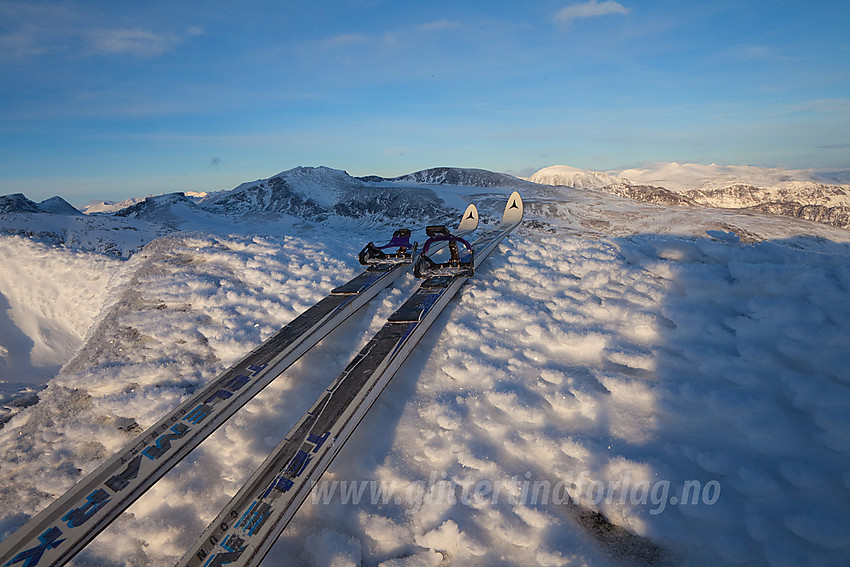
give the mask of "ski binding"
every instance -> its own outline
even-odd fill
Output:
[[[474,273],[474,254],[472,246],[465,239],[451,234],[445,226],[440,225],[426,227],[426,233],[429,238],[425,243],[421,252],[417,257],[414,267],[414,275],[418,278],[428,278],[438,276],[471,277]],[[427,255],[431,246],[437,242],[447,242],[450,254],[449,260],[445,262],[436,262]],[[469,254],[467,258],[461,259],[458,245],[459,243],[465,247]]]
[[[417,243],[410,244],[411,229],[399,229],[394,232],[390,242],[382,246],[376,246],[373,242],[369,242],[358,255],[358,259],[361,265],[366,265],[391,261],[399,261],[399,263],[410,263]],[[385,252],[386,249],[392,249],[395,248],[396,252]]]

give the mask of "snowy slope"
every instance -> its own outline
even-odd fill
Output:
[[[574,187],[597,188],[622,196],[642,201],[690,206],[694,204],[735,209],[745,209],[805,219],[841,227],[850,227],[850,180],[846,172],[823,174],[808,170],[792,170],[746,166],[730,166],[672,163],[657,163],[650,167],[626,169],[607,173],[583,170],[566,166],[552,166],[536,172],[529,179],[537,183]]]
[[[259,212],[268,218],[283,215],[318,223],[342,217],[358,224],[381,222],[415,222],[434,223],[447,221],[453,213],[436,193],[428,188],[379,183],[351,177],[346,172],[325,167],[298,167],[267,179],[241,185],[232,191],[212,196],[201,201],[200,208],[220,215],[235,216],[247,215],[255,219]]]
[[[611,185],[623,182],[625,180],[617,176],[601,172],[590,171],[563,165],[557,165],[544,168],[534,173],[529,179],[531,182],[548,185],[582,188],[602,188]]]
[[[126,258],[147,243],[169,231],[168,227],[143,221],[135,222],[104,215],[84,215],[60,197],[53,197],[40,203],[35,203],[21,194],[0,196],[0,234],[24,236],[51,245],[62,246],[69,249],[97,252]]]
[[[680,164],[673,161],[642,168],[634,168],[617,171],[618,175],[638,183],[661,185],[676,191],[684,191],[695,189],[717,188],[741,184],[767,187],[796,182],[809,183],[832,183],[829,179],[825,178],[810,170],[792,170],[777,168],[767,168],[751,166],[724,166],[716,164]]]
[[[530,184],[526,181],[507,174],[493,172],[485,170],[472,168],[461,168],[439,167],[420,171],[399,177],[387,179],[377,178],[383,181],[444,186],[447,185],[486,188],[499,188],[528,189]]]
[[[104,255],[59,249],[20,236],[0,236],[0,264],[4,268],[0,272],[0,404],[38,391],[83,344],[87,332],[100,308],[111,277],[121,263],[117,259]],[[0,422],[7,418],[16,408],[0,408]]]
[[[850,231],[776,215],[640,203],[592,189],[525,188],[526,221],[487,261],[397,374],[264,563],[268,565],[609,565],[653,563],[699,565],[845,565],[850,559],[850,421],[850,308]],[[131,419],[144,427],[358,269],[354,256],[365,238],[379,240],[386,228],[351,224],[345,216],[329,216],[319,230],[308,223],[276,225],[287,233],[254,236],[268,225],[243,215],[242,233],[176,233],[156,240],[115,269],[100,304],[84,308],[93,321],[84,344],[40,395],[41,402],[24,410],[0,429],[0,537],[4,537],[134,436],[125,430]],[[408,276],[322,342],[169,474],[76,558],[74,565],[167,565],[174,561],[415,284]],[[449,206],[465,198],[480,204],[485,219],[500,209],[509,188],[476,187],[461,171],[462,184],[423,186]],[[90,260],[69,254],[71,266]],[[381,189],[387,180],[361,181]]]
[[[138,203],[145,200],[146,197],[136,197],[118,202],[112,201],[100,201],[89,204],[81,209],[85,214],[104,213],[113,213]]]

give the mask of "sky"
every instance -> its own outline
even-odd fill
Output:
[[[21,192],[36,201],[58,194],[75,204],[167,192],[224,190],[298,166],[323,165],[362,175],[393,176],[438,166],[474,167],[522,175],[556,164],[606,171],[665,161],[829,170],[850,168],[850,2],[845,0],[723,1],[638,0],[450,1],[315,0],[289,1],[8,2],[0,0],[0,194]]]

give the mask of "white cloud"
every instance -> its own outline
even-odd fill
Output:
[[[823,112],[821,113],[833,114],[837,118],[842,116],[846,117],[850,116],[850,98],[826,98],[801,102],[790,107],[797,110]]]
[[[170,50],[180,42],[180,38],[176,35],[159,33],[139,28],[127,29],[100,30],[90,33],[90,46],[94,52],[108,54],[128,54],[143,57],[152,57],[160,55]]]
[[[439,31],[451,29],[458,29],[462,27],[458,22],[451,21],[447,20],[439,20],[421,24],[417,27],[422,31],[427,32],[435,31]]]
[[[51,4],[40,4],[24,2],[0,2],[0,62],[24,61],[43,54],[67,49],[69,37],[73,35],[70,31],[74,26],[79,24],[79,15],[65,7]]]
[[[345,33],[323,39],[319,43],[320,47],[328,49],[332,49],[365,43],[369,41],[369,37],[367,35],[355,33]]]
[[[600,2],[596,0],[590,0],[580,4],[570,5],[557,12],[553,18],[555,22],[562,26],[567,26],[575,20],[610,15],[626,15],[630,10],[618,2],[611,0]]]
[[[22,60],[46,53],[52,48],[43,42],[39,41],[37,31],[21,29],[12,33],[0,34],[0,62]]]
[[[140,57],[154,57],[171,50],[188,38],[204,35],[204,30],[199,26],[191,26],[181,33],[151,30],[141,27],[123,27],[95,9],[65,6],[51,3],[11,2],[0,0],[0,62],[21,62],[45,55],[59,53],[70,55],[124,54]]]

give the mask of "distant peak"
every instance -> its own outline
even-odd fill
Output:
[[[443,166],[426,169],[409,174],[389,179],[386,181],[401,182],[411,182],[429,185],[449,185],[483,187],[515,187],[523,186],[529,182],[508,174],[493,172],[488,170],[475,168],[447,167]]]
[[[562,186],[580,188],[600,188],[619,183],[625,180],[615,175],[596,171],[586,170],[564,165],[556,165],[543,168],[529,177],[529,181],[536,183],[545,185]]]
[[[42,211],[54,214],[65,215],[80,215],[83,213],[77,209],[60,196],[54,196],[39,203],[39,207]]]
[[[41,210],[37,204],[25,197],[25,195],[21,193],[17,193],[1,196],[0,197],[0,213],[20,213],[25,212],[34,213],[41,212]]]

